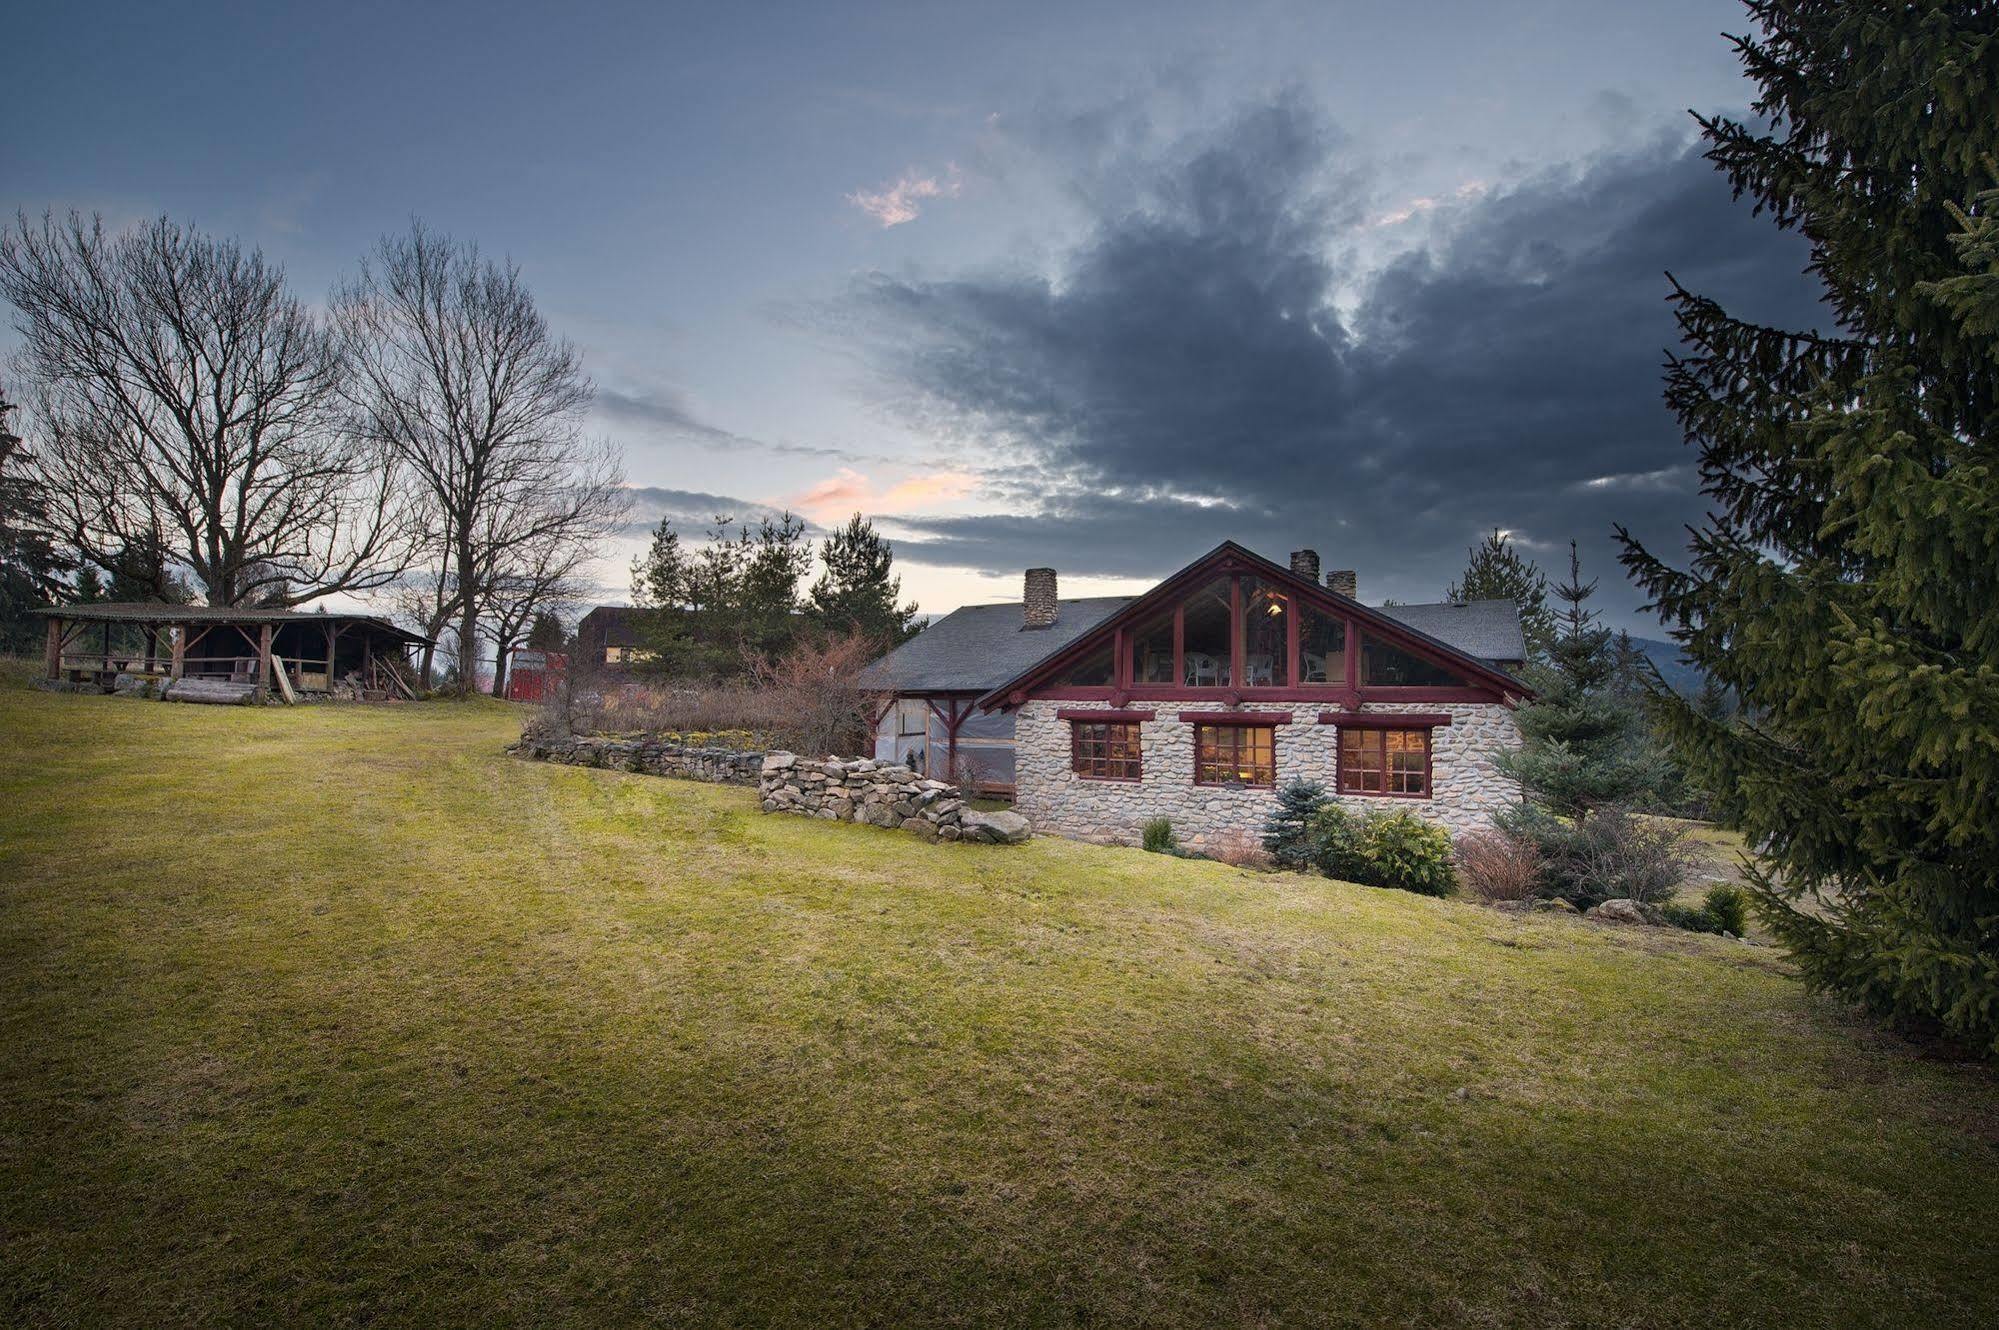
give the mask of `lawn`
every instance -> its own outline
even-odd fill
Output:
[[[1713,939],[1506,914],[1378,890],[1045,839],[1015,848],[931,844],[869,828],[759,815],[747,792],[505,758],[519,715],[497,704],[244,710],[35,694],[14,680],[0,693],[0,1319],[9,1324],[965,1324],[1992,1325],[1999,1316],[1999,1096],[1989,1070],[1934,1060],[1802,992],[1771,951]]]

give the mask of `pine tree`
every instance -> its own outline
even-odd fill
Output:
[[[1689,659],[1739,698],[1744,719],[1726,725],[1667,695],[1652,700],[1678,755],[1702,786],[1724,791],[1761,861],[1751,875],[1759,911],[1813,984],[1999,1052],[1999,563],[1999,40],[1999,7],[1984,0],[1917,0],[1893,6],[1761,0],[1748,6],[1762,31],[1734,42],[1747,72],[1761,87],[1756,128],[1722,118],[1701,120],[1711,160],[1776,223],[1808,236],[1833,330],[1811,334],[1742,322],[1704,296],[1673,286],[1684,352],[1669,361],[1666,395],[1698,457],[1713,515],[1691,538],[1688,567],[1672,568],[1620,530],[1626,564]]]
[[[525,645],[530,649],[551,652],[560,652],[565,649],[566,633],[558,616],[550,610],[537,610],[533,616]]]
[[[1657,766],[1646,741],[1643,716],[1635,700],[1621,695],[1617,686],[1619,664],[1613,636],[1587,604],[1597,590],[1597,580],[1582,581],[1579,554],[1572,541],[1569,579],[1554,590],[1563,607],[1545,662],[1528,666],[1526,677],[1538,697],[1514,712],[1522,743],[1496,760],[1500,770],[1521,782],[1531,802],[1546,812],[1578,821],[1599,808],[1628,804],[1657,784]]]
[[[828,632],[858,634],[885,650],[914,636],[915,603],[899,604],[900,581],[892,575],[892,548],[857,511],[844,527],[830,534],[819,549],[824,571],[811,589],[808,604],[813,619]]]
[[[1547,602],[1547,580],[1537,565],[1517,552],[1510,537],[1497,528],[1477,546],[1468,549],[1468,564],[1460,579],[1447,589],[1447,598],[1454,601],[1489,599],[1513,600],[1518,609],[1530,659],[1544,657],[1555,633],[1555,616]]]

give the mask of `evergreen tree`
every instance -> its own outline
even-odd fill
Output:
[[[80,605],[108,601],[105,579],[95,565],[79,559],[71,598]]]
[[[767,659],[783,654],[796,638],[802,623],[798,586],[810,569],[812,554],[803,522],[788,512],[775,520],[766,516],[760,523],[744,558],[739,581],[740,649]]]
[[[560,619],[553,611],[543,609],[534,613],[525,644],[529,649],[550,652],[560,652],[565,649],[566,635]]]
[[[1520,747],[1500,755],[1495,765],[1521,782],[1531,802],[1548,813],[1579,821],[1601,807],[1629,804],[1657,784],[1657,769],[1646,742],[1642,711],[1635,700],[1621,695],[1617,685],[1619,665],[1612,632],[1598,623],[1598,614],[1586,605],[1597,589],[1596,579],[1583,583],[1577,546],[1571,542],[1569,579],[1554,590],[1563,607],[1546,662],[1528,666],[1526,677],[1538,697],[1514,712],[1522,741]]]
[[[0,395],[0,652],[24,652],[41,647],[45,621],[30,612],[33,608],[65,596],[67,590],[58,576],[70,566],[57,550],[48,527],[40,486],[28,473],[33,459],[23,446],[23,438],[11,431],[9,418],[16,407]]]
[[[819,547],[824,571],[811,590],[807,607],[815,622],[829,632],[859,634],[885,651],[915,635],[916,604],[899,604],[900,581],[891,574],[893,549],[857,511],[843,528],[833,532]]]
[[[1324,784],[1301,778],[1293,778],[1277,791],[1278,806],[1268,817],[1263,827],[1262,846],[1280,867],[1302,869],[1312,866],[1315,851],[1310,830],[1314,816],[1329,802]]]
[[[1742,322],[1705,296],[1673,288],[1684,351],[1669,362],[1666,395],[1699,459],[1713,514],[1692,537],[1687,568],[1670,567],[1623,532],[1625,562],[1688,657],[1739,699],[1746,721],[1726,725],[1667,695],[1652,702],[1681,759],[1706,787],[1725,791],[1761,861],[1751,874],[1759,911],[1814,984],[1999,1051],[1999,566],[1999,97],[1999,6],[1980,0],[1915,0],[1893,6],[1759,1],[1748,6],[1762,31],[1734,42],[1747,71],[1761,86],[1758,126],[1704,118],[1710,159],[1776,223],[1808,236],[1834,330],[1811,334]]]
[[[667,518],[656,528],[646,553],[632,563],[633,597],[640,610],[639,635],[646,654],[641,669],[669,678],[715,679],[748,673],[753,658],[779,656],[791,646],[802,625],[797,587],[812,559],[802,521],[787,513],[778,518],[764,518],[755,530],[718,515],[701,545],[690,554]]]
[[[1460,579],[1447,589],[1447,598],[1454,601],[1489,599],[1511,599],[1518,608],[1530,659],[1544,658],[1555,633],[1555,616],[1547,602],[1547,580],[1537,565],[1514,549],[1511,538],[1497,528],[1477,546],[1468,550],[1468,564]]]

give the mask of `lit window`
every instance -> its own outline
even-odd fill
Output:
[[[1110,723],[1076,722],[1072,724],[1072,769],[1079,775],[1092,779],[1136,781],[1140,779],[1142,767],[1139,724],[1133,723]]]
[[[1195,729],[1195,784],[1200,785],[1235,785],[1270,787],[1275,784],[1274,728],[1270,726],[1197,725]]]
[[[1426,729],[1398,730],[1347,728],[1340,730],[1340,790],[1345,793],[1417,797],[1430,796],[1430,732]]]
[[[1241,630],[1244,683],[1250,687],[1283,687],[1289,684],[1289,623],[1291,616],[1291,599],[1273,585],[1259,579],[1245,578],[1241,585],[1243,609]]]

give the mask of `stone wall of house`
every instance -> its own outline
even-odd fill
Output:
[[[864,759],[810,759],[777,751],[761,759],[759,787],[760,805],[764,812],[793,814],[904,830],[924,840],[1012,843],[1028,839],[1029,823],[1016,813],[983,813],[966,807],[957,786],[923,777],[903,765]]]
[[[1169,817],[1182,844],[1211,849],[1233,833],[1257,836],[1276,803],[1274,790],[1194,785],[1194,724],[1177,719],[1180,710],[1221,710],[1211,700],[1147,701],[1128,708],[1155,712],[1141,727],[1142,777],[1135,783],[1084,779],[1071,770],[1070,722],[1056,718],[1059,709],[1107,709],[1109,704],[1031,700],[1018,709],[1016,724],[1016,807],[1041,830],[1088,840],[1135,843],[1146,820]],[[1519,786],[1492,767],[1495,753],[1520,741],[1510,710],[1499,704],[1370,704],[1363,705],[1364,714],[1450,714],[1452,724],[1432,729],[1433,796],[1428,799],[1340,796],[1347,807],[1412,812],[1458,833],[1487,827],[1497,809],[1520,800]],[[1277,785],[1299,776],[1336,788],[1338,726],[1318,723],[1318,706],[1248,703],[1235,711],[1291,711],[1294,721],[1274,727]]]
[[[525,758],[571,765],[605,768],[722,784],[749,786],[756,785],[765,753],[717,747],[695,747],[644,738],[628,739],[600,736],[560,736],[529,733],[507,750]]]

